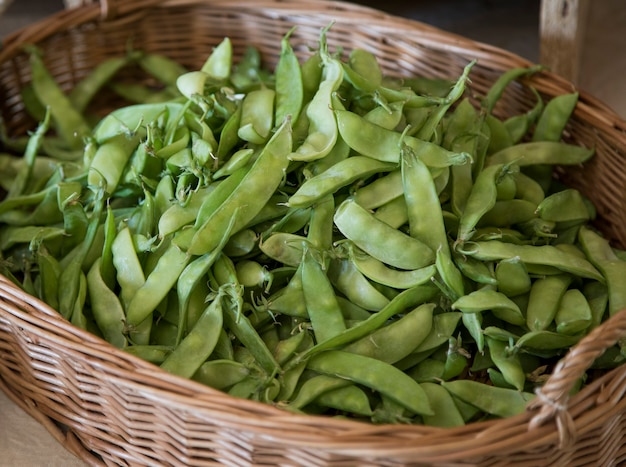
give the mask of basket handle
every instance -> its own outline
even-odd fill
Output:
[[[558,362],[552,374],[543,386],[537,390],[537,397],[529,404],[528,410],[539,410],[530,420],[528,429],[532,430],[555,418],[559,435],[560,447],[570,446],[576,440],[576,427],[568,408],[570,393],[584,372],[591,367],[595,360],[611,347],[626,336],[626,308],[610,317],[607,321],[593,330],[568,351],[565,357]]]

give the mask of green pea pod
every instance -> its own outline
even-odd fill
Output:
[[[345,237],[351,240],[360,248],[375,258],[391,266],[409,270],[425,267],[434,262],[434,251],[422,242],[388,226],[358,205],[353,199],[348,199],[339,205],[334,216],[335,224]],[[382,243],[381,239],[386,239]]]
[[[515,342],[515,347],[527,351],[537,350],[542,351],[561,350],[568,349],[577,343],[582,338],[582,334],[572,335],[563,334],[547,330],[540,330],[536,331],[531,331],[524,334]]]
[[[450,392],[452,396],[472,405],[478,408],[488,414],[504,418],[514,416],[523,412],[530,401],[534,399],[535,395],[531,393],[527,393],[514,389],[499,388],[475,381],[469,380],[454,380],[456,381],[442,382],[441,385]]]
[[[465,313],[476,313],[486,311],[490,311],[499,318],[511,324],[518,325],[525,324],[526,320],[516,303],[503,294],[494,290],[487,288],[482,288],[461,297],[452,304],[452,309],[458,309]]]
[[[293,125],[297,121],[303,106],[304,94],[304,88],[302,72],[298,59],[293,50],[289,41],[291,33],[295,30],[295,26],[281,39],[281,50],[280,57],[276,66],[275,75],[276,105],[275,110],[274,120],[279,126],[286,118],[290,118]]]
[[[257,144],[264,144],[270,136],[270,132],[274,124],[274,104],[276,92],[272,89],[260,89],[251,91],[243,98],[240,125],[238,131],[238,135],[242,140]]]
[[[327,155],[335,144],[338,136],[338,130],[332,104],[332,97],[342,83],[344,74],[342,65],[340,61],[331,57],[328,52],[326,40],[326,30],[323,30],[320,40],[320,54],[323,66],[323,76],[318,88],[307,108],[306,112],[309,123],[309,132],[304,141],[289,157],[291,160],[308,161],[320,159]]]
[[[311,206],[325,196],[331,194],[357,180],[361,179],[365,179],[374,174],[385,172],[390,172],[396,168],[396,164],[385,163],[363,156],[353,156],[339,162],[321,173],[307,180],[299,186],[298,190],[290,197],[288,203],[290,207],[302,208]]]
[[[424,382],[420,385],[426,393],[434,413],[431,415],[423,415],[424,424],[428,426],[432,426],[448,428],[456,427],[466,425],[463,417],[449,391],[439,384],[431,382]]]
[[[224,390],[240,382],[250,374],[250,370],[244,365],[236,361],[221,359],[207,361],[202,364],[198,370],[193,374],[192,379],[206,385],[217,389]]]
[[[626,262],[620,259],[611,248],[609,242],[588,227],[584,227],[579,230],[579,239],[582,247],[590,261],[602,272],[603,279],[599,282],[605,282],[608,288],[608,311],[611,316],[626,307],[626,297],[624,283],[626,276]]]
[[[463,253],[483,261],[495,261],[514,257],[518,257],[530,269],[530,265],[549,266],[561,271],[587,278],[605,282],[604,278],[596,268],[588,261],[563,251],[551,245],[520,245],[494,240],[473,242],[463,247]]]
[[[121,179],[126,165],[139,142],[139,136],[128,137],[124,134],[119,134],[98,147],[88,170],[88,185],[96,188],[103,185],[107,192],[111,194],[115,191]]]
[[[562,136],[563,131],[575,108],[579,97],[578,92],[568,94],[564,94],[554,97],[547,103],[540,116],[532,136],[533,141],[560,141]]]
[[[450,311],[445,313],[435,314],[433,317],[432,327],[430,333],[414,351],[416,353],[430,351],[435,349],[448,341],[455,331],[463,313]]]
[[[229,78],[232,66],[232,42],[227,36],[215,47],[202,67],[200,71],[207,73],[212,78],[218,80],[225,80]]]
[[[324,407],[335,409],[348,414],[353,414],[359,416],[370,416],[373,414],[368,397],[364,391],[355,385],[351,385],[340,388],[334,389],[321,394],[314,402]]]
[[[502,374],[506,381],[519,391],[523,390],[526,378],[521,362],[517,354],[514,350],[509,348],[507,343],[487,336],[486,340],[489,350],[491,359]]]
[[[529,67],[519,67],[508,70],[502,74],[490,88],[482,104],[489,114],[491,113],[507,87],[516,80],[522,77],[529,76],[544,69],[544,65],[537,65]]]
[[[389,299],[373,286],[358,269],[353,262],[348,259],[332,259],[329,266],[328,275],[335,288],[355,304],[369,311],[378,311],[389,305]]]
[[[81,148],[83,143],[83,137],[87,136],[90,132],[90,128],[83,118],[79,111],[75,109],[69,99],[56,82],[54,78],[46,68],[44,63],[38,52],[30,53],[30,61],[32,76],[32,84],[35,92],[40,102],[49,109],[55,128],[70,148]]]
[[[222,306],[222,300],[223,292],[218,292],[216,297],[211,301],[193,327],[168,356],[160,366],[165,370],[171,373],[187,378],[191,378],[197,371],[214,350],[218,340],[223,321]]]
[[[319,261],[315,256],[314,252],[307,248],[304,252],[301,271],[304,296],[307,313],[311,322],[317,344],[323,342],[339,334],[346,329],[345,323],[331,283],[327,275]]]
[[[547,329],[552,323],[560,305],[561,300],[572,280],[571,276],[567,274],[559,274],[536,279],[531,286],[526,319],[528,328],[532,331],[538,331]]]
[[[354,198],[357,203],[365,209],[376,209],[404,194],[404,188],[402,182],[402,174],[400,170],[393,170],[388,174],[381,176],[375,180],[357,189],[354,194]]]
[[[583,196],[578,190],[572,189],[565,189],[546,197],[536,208],[537,212],[542,219],[549,221],[557,222],[586,221],[591,220],[592,215]]]
[[[116,278],[120,288],[120,297],[125,308],[126,309],[131,300],[135,295],[138,289],[145,283],[145,279],[143,270],[136,252],[130,230],[127,226],[123,226],[119,230],[113,241],[112,248],[112,259],[116,272]]]
[[[299,410],[311,403],[326,392],[348,386],[352,384],[351,382],[338,377],[323,374],[314,376],[304,382],[293,399],[288,402],[285,407],[289,410]]]
[[[176,85],[176,81],[178,77],[188,71],[177,62],[164,55],[155,53],[145,53],[139,58],[138,63],[144,70],[164,84],[172,87]]]
[[[374,217],[378,220],[386,224],[395,229],[398,229],[408,223],[408,210],[403,194],[380,206],[374,213]]]
[[[401,318],[344,347],[345,351],[356,353],[393,364],[409,355],[427,337],[432,327],[434,304],[423,304],[406,314]]]
[[[87,285],[90,298],[92,312],[97,325],[106,341],[118,348],[125,348],[128,344],[127,338],[124,334],[125,328],[125,315],[123,307],[116,293],[113,292],[106,283],[101,273],[101,260],[97,260],[90,269],[87,275]]]
[[[418,383],[401,371],[389,364],[372,358],[337,350],[330,350],[312,357],[307,364],[309,369],[328,375],[341,377],[362,384],[375,390],[386,396],[414,413],[429,415],[433,414],[427,395]]]
[[[355,245],[349,249],[350,259],[361,273],[369,279],[380,284],[399,289],[406,289],[429,282],[436,272],[436,268],[433,264],[420,269],[403,271],[387,267],[384,263],[361,251]]]
[[[556,328],[557,332],[570,335],[574,335],[585,332],[590,326],[592,321],[592,312],[587,300],[581,291],[577,289],[570,289],[565,292],[561,300],[560,306],[555,315]]]
[[[286,121],[276,132],[265,146],[252,166],[232,193],[211,213],[203,224],[195,232],[188,250],[189,254],[200,255],[212,250],[220,240],[224,228],[230,221],[233,210],[240,206],[240,212],[233,230],[235,232],[241,229],[257,215],[274,193],[282,181],[288,162],[287,156],[290,152],[292,144],[290,123]]]
[[[516,296],[528,292],[531,287],[531,279],[525,265],[517,258],[505,259],[498,262],[495,269],[495,275],[499,291],[509,297]]]
[[[559,142],[543,141],[521,143],[503,149],[489,156],[488,161],[488,165],[514,163],[521,167],[540,164],[557,165],[576,165],[584,163],[594,154],[594,150],[576,145]]]

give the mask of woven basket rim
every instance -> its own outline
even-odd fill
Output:
[[[228,406],[231,411],[224,414],[222,421],[225,427],[259,430],[262,436],[283,443],[312,448],[332,446],[333,450],[347,455],[368,450],[392,449],[400,456],[411,456],[420,453],[431,455],[447,453],[451,458],[462,452],[472,453],[472,449],[484,450],[470,434],[476,434],[497,440],[489,449],[497,450],[500,443],[511,447],[532,428],[538,446],[544,443],[571,442],[571,427],[565,426],[556,431],[548,420],[571,417],[591,423],[590,416],[580,409],[573,416],[558,406],[550,393],[544,402],[517,416],[502,420],[481,421],[457,428],[439,428],[419,426],[373,425],[353,420],[330,419],[325,416],[301,415],[255,401],[240,400],[196,382],[175,376],[137,357],[117,349],[103,340],[70,324],[43,302],[19,290],[6,278],[0,276],[0,297],[16,305],[11,312],[22,324],[81,348],[85,355],[103,360],[102,375],[135,387],[137,391],[156,399],[161,397],[174,407],[202,412]],[[105,0],[60,12],[8,36],[0,53],[0,63],[22,54],[22,44],[42,42],[61,28],[67,29],[89,22],[108,21],[139,13],[145,8],[166,8],[208,5],[217,8],[257,8],[261,4],[285,10],[310,11],[309,3],[292,0],[268,0],[260,2],[237,0],[146,0]],[[352,14],[350,21],[363,21],[365,17],[377,31],[406,30],[408,35],[419,28],[423,42],[464,55],[474,48],[478,58],[504,64],[532,65],[530,61],[510,52],[447,32],[433,26],[381,12],[373,8],[341,1],[319,0],[315,8]],[[615,138],[617,146],[626,148],[626,122],[604,103],[580,89],[580,103],[576,111],[596,126],[604,128]],[[626,370],[618,368],[603,375],[571,399],[571,405],[576,405]],[[599,342],[598,335],[609,329],[626,336],[626,310],[615,316],[583,344],[601,350],[589,344]],[[544,71],[532,79],[533,84],[548,89],[555,87],[575,89],[574,85],[552,72]],[[415,446],[415,437],[431,441],[433,445]],[[381,439],[390,430],[403,434],[392,439]],[[289,430],[277,430],[277,420],[288,424]],[[625,401],[618,404],[620,408],[626,407]],[[577,349],[570,358],[577,359]],[[597,421],[599,411],[592,411]],[[341,436],[344,431],[349,431],[349,436]],[[0,309],[0,317],[8,312]],[[5,393],[9,388],[0,384]]]

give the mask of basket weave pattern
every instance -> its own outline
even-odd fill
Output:
[[[626,398],[626,367],[605,374],[570,399],[567,394],[580,376],[602,352],[626,335],[626,311],[618,314],[578,344],[553,374],[533,406],[519,416],[448,429],[414,426],[368,425],[351,421],[290,414],[270,406],[234,398],[201,385],[169,375],[154,366],[118,350],[67,323],[55,311],[0,278],[0,388],[41,423],[68,448],[91,465],[433,465],[617,465],[626,460]],[[318,38],[320,29],[335,21],[328,35],[329,45],[339,45],[347,51],[357,47],[375,52],[386,74],[454,78],[471,59],[479,60],[471,75],[471,93],[483,94],[503,70],[531,64],[517,56],[413,21],[397,18],[368,8],[336,2],[213,0],[109,0],[69,9],[7,38],[0,53],[0,87],[4,103],[0,110],[10,135],[22,135],[36,124],[25,113],[19,89],[30,80],[27,56],[20,46],[35,42],[43,51],[48,68],[66,90],[104,59],[123,54],[128,47],[165,54],[191,69],[199,67],[215,45],[228,35],[238,56],[249,43],[259,48],[269,68],[278,60],[280,38],[294,25],[299,26],[291,38],[294,49],[304,58]],[[568,141],[596,148],[597,156],[586,166],[559,170],[556,175],[588,196],[598,208],[598,225],[616,245],[626,246],[626,172],[623,168],[626,124],[603,104],[581,91],[580,101],[566,132]],[[526,86],[508,88],[497,111],[507,117],[530,109],[534,97]],[[546,98],[574,90],[571,84],[547,71],[535,75],[529,82]],[[95,103],[102,114],[113,109],[117,101],[104,95]]]

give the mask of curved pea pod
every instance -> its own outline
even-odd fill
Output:
[[[379,311],[389,304],[389,299],[373,286],[349,259],[332,259],[329,266],[328,275],[335,288],[355,304],[369,311]]]
[[[339,162],[326,170],[302,183],[296,192],[290,197],[288,202],[289,206],[298,208],[309,207],[327,195],[331,194],[357,180],[366,178],[372,175],[383,172],[389,172],[397,168],[397,164],[387,163],[366,157],[362,156],[353,156]]]
[[[533,331],[545,330],[551,325],[558,310],[562,298],[572,281],[572,277],[567,274],[559,274],[539,278],[534,281],[530,290],[526,319],[528,328]]]
[[[401,195],[379,207],[374,213],[374,217],[393,228],[397,229],[404,225],[408,222],[408,212],[406,202],[403,195]]]
[[[156,53],[143,53],[138,61],[139,65],[148,73],[166,85],[170,86],[174,86],[178,77],[188,71],[177,62],[164,55]]]
[[[537,207],[537,212],[542,219],[555,222],[585,221],[591,219],[593,215],[584,199],[582,194],[578,190],[572,189],[565,189],[546,197]]]
[[[231,175],[237,170],[247,166],[249,162],[251,162],[255,154],[255,150],[250,148],[245,148],[237,151],[225,162],[223,166],[213,173],[212,179],[215,180]]]
[[[563,131],[575,108],[579,97],[579,93],[575,92],[574,93],[564,94],[553,97],[545,106],[540,115],[533,133],[532,141],[557,141],[561,140]]]
[[[506,342],[486,336],[486,342],[489,349],[490,357],[506,381],[515,388],[522,392],[526,379],[525,373],[518,356],[514,349],[509,348]]]
[[[300,265],[303,256],[304,246],[307,242],[307,238],[296,234],[281,232],[276,232],[261,240],[259,244],[259,249],[269,257],[286,265],[296,267]]]
[[[495,202],[493,207],[481,217],[476,227],[497,227],[510,228],[514,226],[528,222],[537,217],[537,205],[529,201],[518,199],[512,199],[508,200],[499,200]]]
[[[448,341],[449,338],[454,334],[463,313],[451,311],[434,315],[431,330],[428,336],[418,345],[414,352],[423,352],[435,349]]]
[[[399,289],[406,289],[429,282],[436,272],[436,267],[433,265],[414,270],[400,270],[387,267],[384,263],[361,251],[359,251],[357,247],[349,248],[350,258],[358,270],[369,279],[380,284]]]
[[[598,326],[603,320],[608,308],[608,287],[604,284],[594,281],[583,285],[582,291],[589,304],[592,315],[591,327],[592,329]]]
[[[591,309],[587,300],[581,291],[577,289],[570,289],[565,292],[562,298],[558,309],[555,315],[556,331],[563,334],[574,335],[584,332],[590,327],[592,320],[592,314]]]
[[[626,307],[626,287],[625,283],[626,279],[626,262],[618,257],[612,249],[608,241],[592,230],[588,227],[582,227],[579,231],[578,237],[583,249],[589,259],[602,273],[603,279],[599,282],[605,282],[608,289],[608,311],[611,316]]]
[[[229,224],[233,211],[239,207],[239,212],[232,232],[236,232],[247,225],[261,210],[275,192],[283,180],[285,171],[289,163],[287,157],[292,147],[291,129],[287,120],[274,134],[265,146],[252,166],[235,189],[211,214],[197,230],[192,239],[188,250],[189,254],[202,254],[213,249],[219,242],[225,225]]]
[[[131,300],[128,305],[127,312],[127,321],[129,326],[137,326],[152,313],[174,285],[178,278],[189,262],[190,258],[174,244],[170,244],[166,249],[162,256],[159,258],[155,267],[150,273],[146,279],[145,283],[140,286]]]
[[[518,325],[525,324],[526,320],[517,304],[510,299],[504,294],[488,288],[483,288],[470,293],[461,297],[452,304],[452,309],[459,310],[465,313],[476,313],[486,311],[490,311],[499,318],[511,324]]]
[[[309,132],[302,144],[288,157],[292,160],[307,161],[321,159],[329,153],[337,141],[338,133],[337,124],[333,109],[333,96],[343,81],[344,73],[342,65],[340,61],[331,57],[328,53],[325,37],[325,31],[320,41],[320,55],[323,66],[323,76],[318,88],[306,109],[306,113],[309,123]]]
[[[524,264],[517,257],[513,258],[500,260],[497,264],[495,270],[495,275],[499,291],[507,296],[511,297],[525,293],[529,291],[531,287],[531,279]]]
[[[388,174],[384,175],[369,183],[357,189],[354,194],[355,201],[361,206],[366,209],[376,209],[404,194],[404,188],[402,182],[402,175],[400,170],[393,170]]]
[[[322,266],[311,250],[306,249],[303,256],[301,272],[302,276],[302,285],[307,313],[311,322],[316,341],[317,343],[323,342],[339,334],[346,329],[346,327],[341,310],[335,296],[332,284]]]
[[[304,93],[303,74],[297,57],[294,52],[289,40],[291,33],[295,30],[294,26],[282,39],[280,57],[276,66],[275,77],[276,103],[274,116],[276,123],[280,124],[286,118],[291,118],[292,122],[296,122],[302,109],[304,101]]]
[[[433,414],[427,395],[418,383],[400,370],[382,361],[352,353],[336,350],[330,350],[314,356],[308,361],[307,368],[323,374],[345,378],[375,390],[414,413],[428,415]]]
[[[577,165],[585,162],[592,157],[595,151],[587,148],[572,144],[559,142],[543,141],[521,143],[505,148],[488,157],[487,162],[489,165],[514,163],[522,168],[531,165],[545,164],[552,165]]]
[[[240,382],[250,374],[250,370],[243,364],[232,360],[220,359],[204,362],[193,375],[191,379],[216,389],[224,390]]]
[[[293,399],[291,399],[285,407],[291,410],[298,410],[306,406],[311,403],[323,394],[327,392],[354,384],[347,380],[338,377],[321,374],[312,377],[304,382],[301,386]]]
[[[391,266],[408,270],[417,269],[434,263],[435,256],[434,251],[422,242],[395,229],[377,219],[370,213],[361,207],[352,199],[346,199],[337,209],[334,218],[335,224],[345,237],[351,240],[360,248],[375,258]]]
[[[459,225],[457,235],[457,242],[465,242],[471,238],[478,223],[484,214],[491,210],[494,206],[497,200],[497,186],[498,182],[506,171],[504,164],[497,164],[486,168],[479,173],[471,189],[463,211],[459,218]]]
[[[534,399],[535,394],[522,392],[515,389],[498,388],[475,381],[469,380],[454,380],[456,381],[442,382],[441,385],[455,397],[478,408],[488,414],[504,418],[513,416],[523,412],[526,408],[528,402]]]
[[[201,69],[204,72],[214,79],[219,80],[225,80],[229,78],[233,63],[232,64],[233,57],[231,38],[225,37],[213,50],[203,65]]]
[[[206,308],[193,327],[168,356],[160,366],[163,369],[171,373],[187,378],[191,378],[212,353],[217,343],[223,322],[222,306],[222,293],[218,293]]]
[[[404,358],[414,351],[428,335],[432,327],[434,304],[428,303],[419,306],[399,319],[344,347],[344,351],[356,353],[392,364]]]
[[[521,172],[517,172],[515,175],[516,191],[515,195],[517,199],[520,199],[528,201],[538,206],[545,198],[545,193],[541,185],[531,177]]]
[[[496,261],[508,258],[517,257],[529,268],[536,265],[553,267],[558,270],[582,277],[605,282],[604,278],[596,268],[588,261],[577,256],[561,250],[551,245],[519,245],[493,240],[487,241],[471,242],[462,247],[462,253],[483,261]]]
[[[151,104],[139,104],[123,107],[115,110],[102,119],[96,126],[93,131],[93,136],[96,142],[100,144],[120,134],[127,134],[161,117],[180,114],[184,109],[183,104],[172,102],[167,103]]]
[[[479,261],[469,256],[459,254],[458,252],[453,252],[453,259],[456,265],[463,275],[469,279],[479,284],[492,285],[496,285],[498,284],[492,262]]]
[[[428,426],[447,427],[456,427],[466,425],[463,417],[449,391],[440,385],[433,382],[424,382],[420,385],[426,393],[434,413],[433,415],[427,415],[423,416],[424,424]]]
[[[368,397],[364,391],[355,385],[350,385],[341,388],[333,389],[323,393],[315,399],[315,403],[325,407],[335,409],[350,414],[364,416],[370,416],[373,414]]]
[[[531,75],[540,71],[545,68],[542,64],[529,67],[518,67],[508,70],[502,74],[490,88],[482,104],[487,112],[491,113],[500,99],[505,89],[514,81],[522,77]]]
[[[238,131],[238,135],[242,140],[257,144],[264,144],[270,136],[270,131],[273,127],[274,123],[274,104],[276,92],[272,89],[265,88],[251,91],[243,98],[240,125]]]
[[[139,143],[139,136],[137,135],[129,138],[126,134],[118,134],[100,145],[97,150],[88,169],[88,185],[96,188],[102,185],[108,193],[113,193],[116,189],[121,179],[127,163]]]
[[[366,120],[379,126],[391,130],[395,129],[402,123],[404,116],[404,101],[398,101],[396,102],[392,102],[387,105],[381,105],[369,111],[364,117]]]
[[[166,209],[159,217],[157,227],[159,237],[164,237],[179,230],[184,226],[192,224],[196,219],[206,196],[216,188],[217,184],[211,184],[205,188],[201,188],[197,191],[191,193],[188,199],[188,202],[184,204],[178,203],[173,204]]]
[[[531,331],[524,334],[515,342],[515,347],[519,349],[524,349],[528,351],[536,350],[541,351],[549,351],[567,349],[576,344],[583,336],[582,334],[574,335],[569,335],[547,330],[539,330],[535,331]]]
[[[275,313],[280,313],[289,316],[303,318],[307,318],[308,316],[304,299],[304,293],[302,288],[301,271],[296,269],[296,271],[286,286],[271,295],[268,299],[267,307],[270,312]]]

